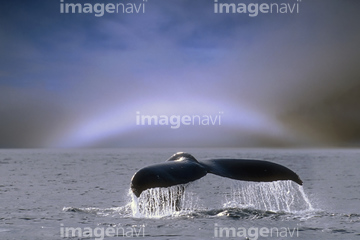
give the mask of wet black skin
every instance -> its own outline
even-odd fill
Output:
[[[202,161],[197,161],[191,154],[179,152],[169,158],[166,162],[145,167],[136,172],[131,179],[131,189],[138,198],[144,190],[159,187],[168,187],[181,184],[185,184],[201,178],[209,173],[237,180],[261,182],[269,182],[281,180],[291,180],[301,185],[303,182],[296,173],[282,165],[266,161],[259,160],[237,159],[214,159]]]

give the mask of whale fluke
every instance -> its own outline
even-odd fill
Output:
[[[139,197],[142,191],[150,188],[163,187],[168,187],[180,184],[183,184],[191,182],[201,178],[207,174],[207,169],[200,165],[198,161],[194,157],[189,154],[184,153],[183,155],[173,155],[167,162],[159,164],[152,165],[141,169],[132,176],[131,183],[131,188],[134,194]]]
[[[211,159],[213,160],[202,161],[201,164],[207,168],[208,172],[220,176],[238,180],[260,182],[269,182],[281,180],[292,180],[302,186],[302,181],[296,173],[282,165],[274,163],[267,161],[260,160],[236,159]]]
[[[170,157],[166,162],[149,166],[141,169],[134,174],[131,180],[131,189],[138,198],[142,192],[147,189],[159,187],[168,187],[181,184],[185,184],[201,178],[209,173],[237,180],[261,182],[268,182],[282,180],[291,180],[301,185],[303,182],[296,173],[282,165],[266,161],[259,160],[237,159],[214,159],[202,161],[197,161],[191,154],[187,153],[179,152]]]

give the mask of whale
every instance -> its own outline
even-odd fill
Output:
[[[303,182],[297,174],[285,166],[275,163],[263,160],[241,159],[212,159],[199,161],[189,153],[183,152],[178,152],[173,155],[165,162],[144,167],[136,172],[131,179],[131,184],[130,188],[136,197],[140,197],[141,193],[147,189],[156,188],[165,188],[177,185],[186,184],[197,180],[203,177],[209,173],[223,177],[243,181],[264,182],[268,182],[284,180],[290,180],[302,186]]]

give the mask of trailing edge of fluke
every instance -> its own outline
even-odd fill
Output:
[[[301,185],[303,182],[296,173],[284,166],[271,162],[259,160],[235,159],[214,159],[202,161],[197,161],[190,153],[178,152],[169,158],[166,162],[145,167],[136,172],[131,179],[131,188],[133,193],[138,197],[145,190],[158,187],[168,187],[181,184],[185,184],[201,178],[208,173],[210,173],[224,177],[238,180],[260,182],[269,182],[281,180],[291,180]]]

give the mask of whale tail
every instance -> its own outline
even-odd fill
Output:
[[[147,189],[159,187],[168,187],[181,184],[185,184],[201,178],[208,173],[210,173],[224,177],[239,180],[261,182],[268,182],[282,180],[291,180],[301,185],[303,182],[296,173],[282,165],[266,161],[259,160],[237,159],[214,159],[202,161],[197,161],[191,154],[179,152],[175,154],[164,163],[149,166],[141,169],[135,173],[131,180],[131,189],[138,198],[142,192]]]
[[[238,180],[260,182],[269,182],[281,180],[292,180],[302,186],[302,181],[297,174],[288,168],[279,164],[271,162],[259,160],[237,159],[211,159],[213,160],[202,161],[201,164],[207,169],[208,173],[210,173],[224,177]]]
[[[168,187],[181,184],[185,184],[196,180],[201,178],[207,174],[207,169],[200,164],[194,157],[189,154],[183,153],[178,153],[169,158],[166,162],[145,167],[136,172],[133,176],[131,180],[131,188],[134,194],[139,197],[141,193],[145,190],[150,188],[163,187]]]

